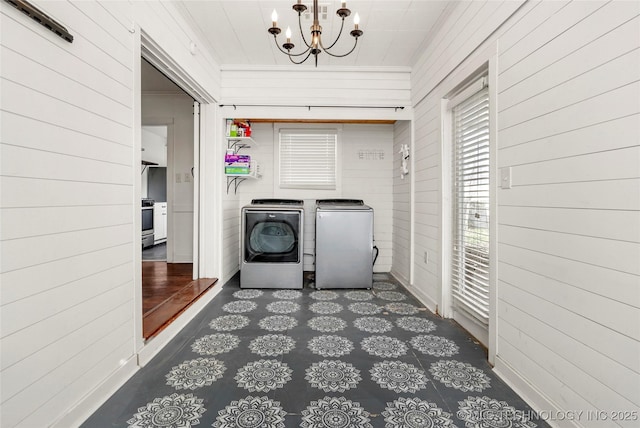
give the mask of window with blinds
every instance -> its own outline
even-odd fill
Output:
[[[336,156],[338,135],[336,130],[315,130],[297,129],[287,130],[281,129],[279,136],[279,182],[280,188],[314,189],[323,189],[336,190]]]
[[[456,309],[461,309],[484,325],[488,325],[489,315],[489,206],[490,176],[489,91],[485,84],[480,82],[478,91],[462,100],[452,108],[453,154],[453,220],[452,277],[453,304]]]

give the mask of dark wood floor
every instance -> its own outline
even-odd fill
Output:
[[[189,263],[167,263],[163,261],[142,262],[143,322],[143,335],[146,340],[162,331],[168,325],[181,313],[217,282],[217,278],[208,278],[192,280],[192,273],[193,265]]]

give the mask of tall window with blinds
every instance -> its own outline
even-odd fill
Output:
[[[489,317],[489,262],[491,256],[489,250],[490,141],[489,124],[489,91],[485,84],[479,84],[480,90],[462,100],[452,108],[453,154],[453,182],[452,257],[452,289],[454,309],[463,311],[484,325],[488,325]]]
[[[336,189],[337,131],[333,130],[317,130],[297,129],[287,130],[281,129],[279,136],[279,182],[280,188],[302,189],[325,189],[332,190]]]

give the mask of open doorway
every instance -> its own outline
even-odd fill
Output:
[[[157,334],[212,285],[216,280],[198,280],[193,262],[197,263],[197,254],[194,254],[195,204],[194,190],[197,144],[199,128],[194,120],[194,99],[143,58],[141,64],[141,129],[141,187],[143,224],[142,255],[142,327],[144,340]],[[145,222],[145,214],[152,217],[151,222]]]

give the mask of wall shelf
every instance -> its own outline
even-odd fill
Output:
[[[231,137],[227,136],[227,148],[234,150],[234,153],[238,153],[241,149],[246,148],[251,148],[257,142],[250,137]]]
[[[250,172],[249,174],[227,174],[225,173],[227,181],[227,195],[232,185],[234,188],[234,194],[237,193],[237,189],[240,184],[241,183],[248,179],[256,179],[260,177],[258,170],[258,163],[255,160],[251,161]],[[233,137],[227,136],[227,147],[232,150],[235,155],[242,149],[252,147],[258,143],[250,137]]]
[[[237,189],[240,183],[241,183],[248,179],[257,179],[259,176],[255,173],[248,174],[225,174],[227,178],[227,195],[231,186],[234,185],[234,194],[237,193]]]

